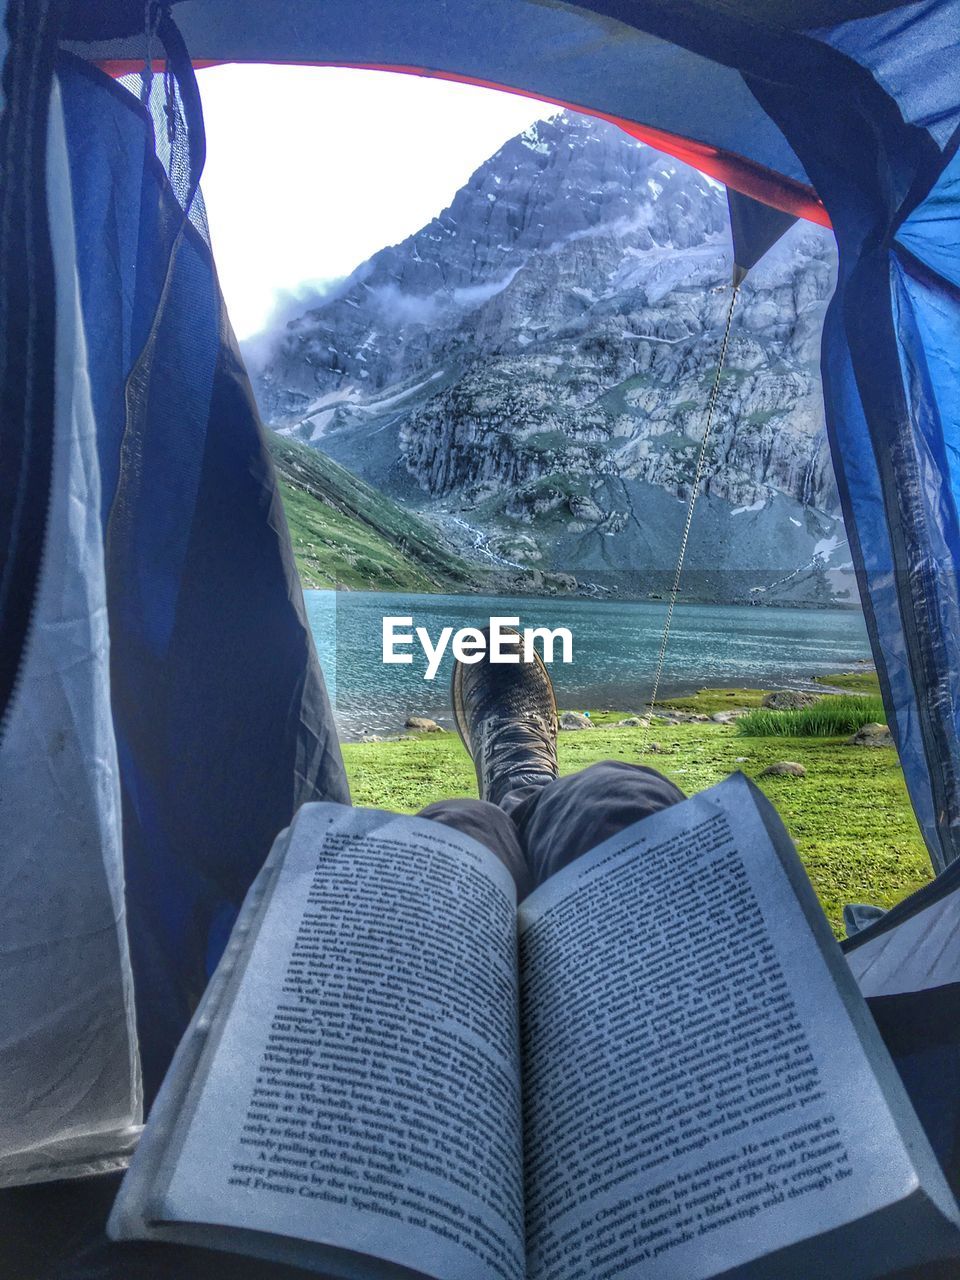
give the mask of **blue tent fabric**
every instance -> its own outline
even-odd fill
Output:
[[[133,113],[117,95],[108,94],[80,61],[61,65],[61,83],[68,87],[70,103],[67,121],[75,204],[85,214],[76,227],[78,260],[84,266],[82,285],[94,409],[98,424],[98,447],[102,485],[102,521],[105,529],[116,491],[122,433],[125,420],[125,385],[136,353],[143,348],[158,305],[166,268],[166,254],[148,248],[159,235],[160,206],[155,194],[151,197],[156,162],[152,139],[142,117]],[[101,121],[100,129],[87,130],[87,114]],[[110,145],[105,145],[105,130],[109,129]]]
[[[35,228],[47,226],[45,166],[50,85],[62,6],[55,0],[11,0],[5,7],[5,29],[19,56],[4,58],[2,91],[8,103],[0,119],[0,175],[18,175],[19,181],[4,181],[0,190],[0,336],[0,517],[0,734],[14,695],[27,640],[35,588],[40,575],[53,455],[53,337],[55,317],[52,256],[48,239],[35,234]],[[34,161],[21,176],[23,155],[29,155]]]
[[[101,73],[70,59],[60,69],[81,254],[81,296],[90,321],[91,379],[105,487],[104,511],[114,720],[121,768],[128,911],[146,1097],[156,1089],[246,891],[276,834],[305,799],[349,799],[331,712],[308,629],[276,483],[250,387],[226,317],[208,244],[186,215],[154,153],[150,121],[136,99]]]
[[[893,716],[904,770],[938,871],[957,856],[960,816],[957,698],[960,693],[957,646],[960,630],[956,601],[957,581],[956,498],[946,454],[957,423],[956,367],[950,360],[933,364],[923,346],[924,314],[944,307],[954,333],[960,321],[955,302],[934,279],[927,299],[910,299],[915,290],[889,247],[865,252],[853,268],[844,272],[831,308],[830,338],[841,332],[850,350],[855,390],[847,384],[847,397],[860,399],[869,436],[859,451],[851,447],[859,422],[841,414],[829,400],[835,469],[843,473],[848,503],[847,522],[857,526],[864,595],[883,658],[888,713]],[[921,799],[929,781],[933,813]]]
[[[939,178],[924,200],[909,215],[898,228],[896,240],[897,245],[946,281],[960,289],[960,155],[960,150],[954,150],[953,156],[945,166]]]
[[[955,7],[940,0],[920,0],[916,3],[898,6],[888,12],[856,18],[833,26],[810,30],[809,34],[846,54],[868,69],[887,93],[897,101],[905,121],[927,129],[941,147],[945,148],[960,122],[960,106],[956,94],[957,66],[960,55],[960,24]]]

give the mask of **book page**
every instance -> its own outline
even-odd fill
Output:
[[[775,848],[745,778],[738,777],[637,824],[558,873],[520,904],[520,935],[529,1280],[611,1279],[701,1280],[848,1222],[911,1193],[917,1178],[864,1045],[870,1029],[855,1026],[854,986],[792,847]]]
[[[203,1223],[286,1236],[371,1256],[427,1276],[519,1280],[524,1274],[516,972],[515,891],[510,875],[494,855],[472,840],[431,821],[329,805],[310,805],[299,812],[248,958],[217,1035],[212,1034],[197,1072],[202,1084],[180,1118],[145,1208],[148,1223]]]

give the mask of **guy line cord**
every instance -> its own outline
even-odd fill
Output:
[[[687,506],[686,515],[673,582],[669,598],[668,608],[661,640],[648,712],[649,717],[653,716],[664,664],[665,657],[693,516],[703,472],[708,444],[713,425],[734,311],[740,287],[737,283],[733,286],[715,376],[708,401],[706,421],[697,459],[693,482]]]

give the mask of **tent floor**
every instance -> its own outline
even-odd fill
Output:
[[[4,1280],[301,1280],[311,1272],[234,1255],[168,1244],[113,1244],[104,1237],[104,1225],[119,1186],[119,1173],[102,1177],[0,1191],[0,1277]],[[889,1280],[957,1280],[957,1265],[953,1261],[898,1274]]]
[[[169,1244],[136,1243],[116,1244],[107,1240],[103,1228],[120,1184],[121,1174],[0,1191],[0,1279],[5,1280],[301,1280],[311,1274],[300,1269],[212,1251]]]

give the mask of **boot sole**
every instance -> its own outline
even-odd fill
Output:
[[[457,662],[454,666],[451,684],[451,700],[454,722],[459,736],[464,748],[474,764],[478,794],[482,798],[482,786],[478,766],[465,732],[466,715],[463,707],[461,685],[465,664]],[[545,678],[549,689],[557,730],[559,732],[559,711],[554,686],[546,666],[538,652],[534,649],[534,660]]]

